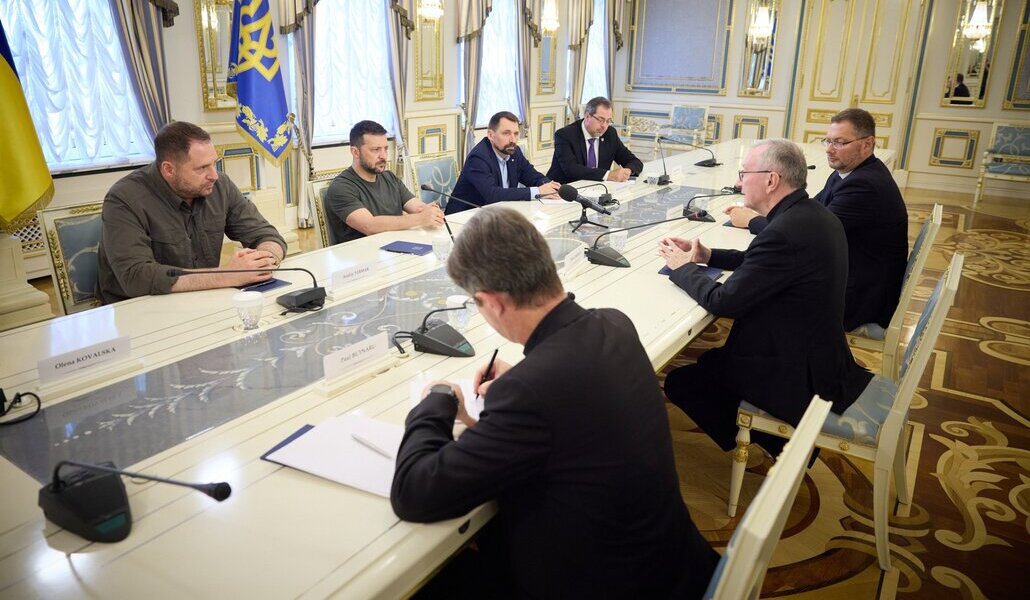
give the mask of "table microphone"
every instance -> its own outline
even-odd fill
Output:
[[[608,209],[600,205],[597,201],[579,194],[579,190],[574,186],[567,184],[562,184],[558,190],[559,197],[568,202],[577,202],[585,208],[590,208],[602,214],[610,215],[611,213]]]
[[[483,208],[482,206],[457,197],[450,194],[433,188],[428,184],[422,184],[420,187],[421,190],[433,193],[446,197],[451,200],[454,200],[471,208]]]
[[[125,539],[131,531],[132,519],[124,482],[120,478],[125,476],[187,487],[200,491],[220,502],[231,496],[231,486],[226,482],[201,484],[185,482],[117,469],[109,462],[98,465],[62,460],[54,468],[52,482],[45,485],[39,490],[38,503],[46,518],[55,524],[89,541],[102,542],[116,542]],[[65,479],[60,479],[59,470],[66,465],[82,468]]]
[[[657,185],[668,185],[671,181],[667,171],[664,154],[664,149],[661,143],[663,139],[668,140],[668,138],[664,138],[663,136],[657,135],[656,140],[658,144],[663,167],[663,174],[658,177]]]
[[[176,268],[168,269],[165,273],[170,277],[176,277],[200,274],[240,273],[257,272],[262,273],[288,271],[297,271],[306,273],[312,278],[313,284],[311,288],[293,291],[281,295],[276,299],[277,303],[286,308],[288,312],[302,312],[320,309],[324,304],[326,296],[325,288],[318,285],[315,275],[307,269],[293,267],[295,268],[255,269],[231,269],[209,270],[185,270]]]
[[[429,316],[437,313],[456,310],[464,310],[467,305],[467,301],[462,306],[441,308],[430,311],[426,314],[420,327],[413,331],[398,331],[390,339],[403,355],[404,351],[396,340],[398,337],[411,339],[416,351],[446,356],[463,357],[471,357],[475,355],[474,348],[462,334],[448,324],[435,320],[430,322]]]
[[[714,154],[708,147],[689,143],[681,140],[661,136],[657,136],[661,139],[681,145],[685,145],[690,147],[707,151],[711,154],[711,158],[702,160],[695,163],[695,166],[708,167],[715,167],[723,164],[716,161]]]
[[[598,197],[598,203],[602,206],[606,206],[617,203],[617,202],[609,191],[606,185],[602,182],[599,182],[576,188],[578,191],[599,186],[603,188],[606,192]]]
[[[684,213],[689,220],[703,222],[715,222],[714,218],[710,216],[706,209],[692,208],[693,201],[697,199],[737,195],[734,193],[716,193],[718,194],[700,195],[696,195],[690,198],[684,209]]]
[[[683,210],[683,216],[608,231],[596,236],[593,246],[585,249],[585,257],[593,264],[621,268],[627,268],[631,266],[628,260],[619,252],[610,246],[598,248],[598,244],[601,238],[613,233],[632,230],[685,219],[693,220],[693,211],[686,206]]]

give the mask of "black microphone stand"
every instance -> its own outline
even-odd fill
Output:
[[[568,222],[569,225],[573,225],[572,232],[576,232],[581,226],[589,224],[605,229],[609,228],[608,226],[590,220],[587,216],[587,206],[582,206],[581,214],[578,220],[572,220]]]

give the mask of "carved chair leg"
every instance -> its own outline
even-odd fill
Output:
[[[733,517],[736,515],[743,478],[748,460],[748,447],[750,443],[750,429],[745,427],[740,427],[736,439],[736,449],[734,450],[732,467],[728,508],[728,516]]]
[[[906,470],[907,454],[905,450],[905,445],[906,437],[903,433],[899,438],[893,462],[893,475],[898,501],[903,504],[911,504],[911,495],[908,488]]]
[[[875,465],[874,470],[873,493],[874,533],[878,560],[881,569],[887,572],[891,569],[889,543],[889,527],[890,483],[891,467]]]

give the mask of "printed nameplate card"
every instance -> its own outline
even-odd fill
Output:
[[[669,209],[666,214],[666,219],[671,219],[683,216],[684,205],[678,205]]]
[[[326,380],[331,380],[342,376],[367,363],[387,356],[390,347],[387,333],[383,332],[379,334],[343,348],[324,357],[323,361]]]
[[[131,345],[129,336],[122,336],[41,360],[37,363],[40,383],[45,384],[54,382],[77,372],[95,367],[103,363],[130,358]]]
[[[578,246],[568,253],[567,253],[564,259],[564,264],[563,271],[566,277],[573,277],[581,268],[587,264],[587,261],[583,247]]]
[[[375,274],[377,267],[376,262],[368,262],[332,272],[331,281],[331,289],[338,290],[346,285],[355,283],[358,280],[370,277]]]

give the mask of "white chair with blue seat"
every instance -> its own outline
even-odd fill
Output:
[[[667,148],[675,148],[679,145],[686,147],[705,145],[708,107],[700,105],[676,105],[671,108],[669,119],[669,125],[658,130],[655,140],[654,157],[659,157],[658,135],[664,137]]]
[[[904,448],[904,432],[913,395],[927,364],[947,313],[953,303],[961,275],[963,256],[956,253],[929,298],[914,328],[900,367],[900,381],[896,382],[881,375],[876,375],[854,404],[841,415],[830,413],[816,441],[816,446],[873,462],[874,531],[878,561],[883,570],[890,570],[890,553],[888,540],[890,483],[893,475],[899,503],[910,504],[911,496],[905,472],[907,457]],[[751,429],[790,439],[793,430],[791,426],[746,402],[741,402],[737,415],[738,435],[732,470],[728,514],[735,516],[747,460]]]
[[[993,179],[1020,182],[1030,182],[1030,122],[1009,122],[1007,123],[996,123],[993,128],[991,145],[985,152],[981,164],[981,168],[973,203],[975,207],[983,195],[985,179]]]
[[[98,245],[101,237],[102,223],[101,218],[102,204],[96,202],[37,211],[37,219],[44,232],[45,245],[48,253],[55,290],[62,314],[72,314],[100,305],[95,294],[98,268]]]
[[[428,184],[434,189],[448,194],[452,193],[458,178],[458,167],[454,152],[439,152],[410,157],[415,186],[420,189],[423,184]],[[421,200],[426,203],[439,202],[442,208],[446,206],[447,198],[424,190],[415,190]]]
[[[758,599],[767,569],[784,527],[803,478],[821,428],[830,412],[831,403],[815,396],[777,460],[769,472],[746,512],[739,522],[713,575],[704,598],[714,600]]]
[[[881,374],[896,382],[898,378],[898,368],[897,353],[907,308],[914,294],[942,222],[942,206],[938,204],[932,209],[930,217],[923,225],[913,245],[907,264],[897,307],[886,330],[875,323],[864,325],[847,334],[848,343],[854,347],[882,353]]]

